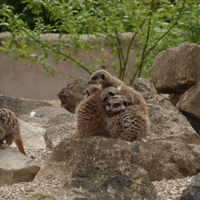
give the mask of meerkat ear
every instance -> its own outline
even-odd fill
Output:
[[[102,80],[105,80],[105,75],[103,73],[101,76]]]

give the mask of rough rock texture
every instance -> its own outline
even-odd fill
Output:
[[[70,113],[63,108],[54,106],[47,106],[33,110],[30,114],[24,114],[20,115],[21,133],[25,148],[31,148],[38,149],[38,148],[42,149],[46,148],[46,144],[50,146],[50,139],[51,138],[55,138],[54,142],[51,142],[51,144],[55,145],[68,135],[66,132],[72,134],[74,129],[75,129],[76,124],[75,115],[71,113]],[[50,133],[51,137],[47,137],[46,138],[48,141],[45,142],[44,138],[43,138],[47,129],[49,130],[49,129],[53,131],[58,128],[63,126],[64,128],[65,126],[65,133],[63,133],[63,135],[56,138],[56,132],[54,133]],[[47,130],[46,136],[47,136],[48,132]],[[55,127],[53,128],[50,127]]]
[[[77,167],[77,165],[89,165],[95,162],[102,161],[111,161],[116,164],[120,161],[127,162],[141,167],[147,171],[152,181],[166,179],[180,178],[197,174],[200,169],[200,161],[198,157],[200,150],[200,144],[189,144],[177,142],[157,140],[153,140],[129,142],[115,139],[99,137],[90,137],[78,139],[73,138],[69,139],[65,139],[55,147],[52,156],[41,168],[40,172],[36,176],[35,180],[43,180],[54,177],[67,182],[71,177],[74,171]]]
[[[118,140],[97,137],[92,137],[77,139],[73,138],[64,140],[56,146],[53,154],[49,161],[48,160],[35,179],[36,181],[54,178],[58,178],[64,183],[66,188],[75,194],[88,199],[131,199],[131,195],[137,199],[155,199],[156,193],[152,184],[146,171],[141,168],[134,165],[127,159],[128,162],[121,159],[124,157],[119,154],[121,153],[116,151],[116,148],[122,148],[121,143],[125,146],[129,145],[129,149],[131,144]],[[119,143],[119,147],[115,146]]]
[[[133,87],[140,92],[146,101],[149,114],[150,122],[150,131],[148,135],[148,138],[153,139],[165,139],[174,141],[192,143],[196,143],[200,144],[200,138],[199,136],[194,129],[193,129],[185,116],[181,114],[179,110],[170,102],[168,98],[164,96],[157,93],[156,90],[153,85],[147,79],[139,78],[134,81]]]
[[[192,126],[193,126],[197,133],[199,133],[200,125],[200,109],[198,105],[200,97],[200,45],[192,43],[186,42],[177,47],[169,49],[165,51],[159,53],[155,58],[154,63],[152,69],[152,79],[156,88],[158,92],[163,93],[167,93],[172,94],[170,98],[173,104],[177,106],[177,107],[189,120]]]
[[[71,138],[73,133],[73,131],[72,127],[67,127],[66,125],[58,124],[60,125],[50,127],[48,128],[47,129],[44,135],[44,138],[46,143],[46,147],[49,149],[54,149],[56,145],[60,143],[64,138]]]
[[[67,181],[65,185],[66,188],[74,192],[79,198],[90,199],[95,199],[99,200],[103,199],[116,200],[125,199],[129,200],[133,199],[138,200],[155,200],[157,196],[156,191],[154,187],[149,178],[148,174],[145,170],[140,167],[122,161],[116,162],[111,161],[113,160],[101,160],[96,162],[88,163],[79,162],[76,169],[72,172],[72,177],[69,182]]]
[[[200,174],[198,174],[193,181],[183,192],[180,198],[178,199],[181,200],[199,200],[200,198]]]
[[[24,99],[16,98],[3,95],[0,95],[0,108],[5,108],[9,109],[17,115],[15,116],[19,116],[21,114],[29,114],[32,110],[43,107],[47,106],[51,106],[52,105],[48,102],[36,100]]]
[[[69,84],[58,93],[58,97],[59,97],[61,102],[61,106],[70,112],[75,113],[75,109],[78,105],[81,100],[82,100],[83,94],[84,89],[88,87],[89,86],[86,80],[80,79],[76,79],[73,83]]]
[[[75,115],[71,113],[70,113],[63,108],[54,106],[45,106],[45,107],[32,110],[33,112],[28,115],[20,115],[20,118],[30,123],[30,124],[39,126],[43,128],[46,128],[60,124],[63,124],[74,127],[75,125]]]
[[[56,200],[58,199],[54,196],[55,195],[49,192],[42,192],[40,193],[35,193],[31,194],[24,198],[26,200]]]
[[[200,81],[199,83],[190,88],[184,93],[181,95],[179,100],[176,105],[178,109],[182,112],[187,116],[194,119],[200,123],[200,108],[199,104],[200,98]]]
[[[156,88],[159,93],[178,93],[178,92],[182,93],[199,81],[200,73],[200,45],[193,43],[185,42],[177,47],[166,50],[161,52],[155,57],[152,69],[152,80],[154,83]]]
[[[24,145],[25,148],[40,149],[44,149],[46,148],[46,144],[43,137],[44,134],[46,129],[37,125],[33,125],[30,123],[23,120],[19,119],[20,125],[21,134]],[[15,147],[15,144],[11,145],[13,146],[14,145]]]
[[[0,186],[7,184],[11,184],[19,182],[27,182],[32,181],[35,176],[38,172],[40,168],[39,164],[38,164],[33,160],[32,159],[25,156],[16,150],[10,147],[7,148],[3,150],[0,150]]]

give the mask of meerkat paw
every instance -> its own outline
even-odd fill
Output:
[[[0,145],[1,149],[4,149],[8,147],[9,146],[11,145],[7,143],[3,143],[2,145],[1,143],[1,147]]]

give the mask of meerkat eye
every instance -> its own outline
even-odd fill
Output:
[[[110,96],[114,96],[114,93],[110,92],[109,93]]]
[[[125,100],[123,103],[123,104],[125,107],[129,105],[128,104]]]
[[[107,102],[108,98],[109,97],[105,97],[103,100],[103,102]]]
[[[93,76],[92,79],[92,81],[95,81],[97,78],[97,76]]]
[[[121,105],[119,103],[115,103],[114,105],[113,103],[113,108],[117,108]]]
[[[110,107],[111,107],[111,103],[108,103],[107,106]]]
[[[105,80],[105,75],[102,74],[101,76],[102,80]]]

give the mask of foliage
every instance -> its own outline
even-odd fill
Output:
[[[3,17],[0,20],[1,26],[6,26],[8,31],[12,34],[13,40],[5,41],[0,49],[14,53],[15,58],[21,58],[25,60],[30,60],[34,63],[41,64],[45,70],[49,71],[53,76],[57,71],[48,64],[48,55],[53,54],[57,60],[61,60],[71,61],[75,67],[80,67],[89,73],[91,73],[102,66],[111,67],[121,80],[127,79],[130,85],[136,77],[145,76],[149,76],[153,58],[160,51],[176,46],[185,41],[200,42],[199,35],[199,10],[200,3],[194,0],[171,1],[165,0],[153,0],[149,1],[141,0],[79,0],[75,1],[69,0],[25,0],[22,5],[26,5],[21,13],[17,13],[11,5],[5,4],[1,6],[0,13]],[[104,39],[109,45],[111,58],[106,58],[104,46],[98,43],[90,43],[87,39],[83,39],[82,34],[90,34],[94,37]],[[97,64],[88,66],[82,61],[75,58],[73,54],[83,49],[88,55],[92,55]],[[42,36],[46,33],[59,33],[59,41],[50,43]],[[130,74],[127,71],[127,64],[132,54],[136,53],[140,49],[140,53],[136,55],[135,63]],[[132,36],[126,43],[122,42],[121,35],[125,32],[131,32]],[[25,20],[27,11],[33,15],[34,26]],[[94,48],[98,50],[99,56],[97,57],[91,52]],[[138,43],[138,49],[133,49],[133,43]],[[62,41],[63,34],[67,34],[64,44]],[[118,61],[112,61],[112,56],[117,56]],[[13,42],[17,37],[17,43]]]

